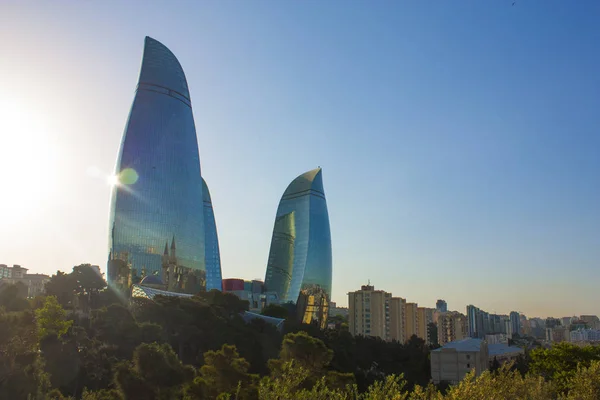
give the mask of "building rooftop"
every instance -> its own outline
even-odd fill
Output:
[[[194,296],[190,294],[172,292],[146,287],[136,284],[132,285],[132,298],[145,298],[153,300],[156,295],[190,298]],[[246,311],[241,313],[242,319],[247,323],[255,319],[260,319],[275,326],[280,331],[282,331],[285,319],[266,316]]]
[[[524,350],[522,348],[515,346],[510,346],[506,344],[502,343],[498,343],[496,344],[492,344],[488,345],[488,351],[489,357],[500,356],[500,355],[516,353],[524,353]]]
[[[153,285],[160,286],[164,285],[162,280],[159,276],[153,275],[149,275],[145,277],[144,277],[139,284],[142,286],[146,286]]]
[[[446,349],[454,349],[457,351],[479,351],[481,347],[482,341],[481,339],[471,338],[468,338],[456,341],[447,343],[447,344],[440,348],[431,351],[437,352],[442,351]]]

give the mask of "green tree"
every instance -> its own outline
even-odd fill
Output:
[[[11,312],[22,311],[26,310],[30,308],[29,302],[26,300],[27,294],[27,288],[22,282],[18,282],[15,284],[5,284],[0,287],[0,307],[2,307],[7,311]]]
[[[593,400],[600,399],[600,361],[592,361],[589,367],[579,365],[575,374],[569,378],[567,383],[568,393],[564,398],[570,400]]]
[[[542,348],[534,349],[530,353],[529,369],[531,373],[544,377],[547,380],[552,381],[561,394],[566,392],[571,378],[576,374],[578,367],[589,367],[594,360],[600,360],[600,347],[596,346],[579,346],[565,342],[558,343],[547,349]]]
[[[461,382],[456,385],[449,388],[445,398],[451,400],[460,400],[464,399],[477,400],[500,399],[513,399],[546,400],[555,398],[555,393],[551,384],[547,383],[541,376],[528,375],[524,377],[517,371],[511,369],[511,364],[504,364],[497,372],[492,374],[487,370],[477,378],[474,371],[470,372]]]
[[[77,345],[71,338],[64,336],[60,340],[56,335],[52,334],[44,337],[40,340],[40,350],[44,363],[44,371],[47,372],[52,387],[58,389],[64,394],[69,395],[77,395],[77,381],[80,369],[80,359]]]
[[[240,400],[245,399],[253,399],[257,398],[257,389],[256,384],[259,376],[248,373],[250,365],[245,359],[240,357],[235,347],[230,345],[223,345],[221,349],[217,351],[210,351],[204,354],[205,364],[200,369],[200,373],[186,390],[186,396],[191,399],[196,398],[215,398],[220,395],[231,395]]]
[[[310,377],[311,373],[300,365],[291,361],[282,363],[279,376],[273,377],[264,377],[261,381],[259,387],[259,398],[262,400],[282,400],[286,399],[305,400],[351,400],[359,399],[356,386],[349,387],[344,390],[329,387],[324,376],[314,384],[312,388],[304,388],[304,382]]]
[[[116,390],[112,389],[104,389],[96,391],[90,391],[85,389],[82,394],[81,400],[124,400],[120,393]]]
[[[30,311],[7,314],[0,310],[0,399],[22,400],[29,399],[42,399],[49,388],[48,378],[43,369],[43,362],[37,351],[38,339],[36,323],[34,314]]]
[[[322,375],[325,368],[331,361],[333,357],[333,351],[327,347],[323,341],[308,335],[305,331],[286,335],[283,340],[279,357],[282,362],[294,361],[303,368],[317,375]]]
[[[124,363],[119,365],[115,374],[115,382],[124,399],[144,399],[169,400],[181,397],[183,384],[192,378],[194,373],[193,368],[183,365],[169,345],[149,344],[144,343],[136,348],[131,363]]]
[[[276,304],[269,304],[262,310],[261,314],[266,316],[285,319],[289,317],[288,310],[284,307],[280,305]]]
[[[43,338],[50,335],[55,335],[59,338],[66,333],[74,321],[66,320],[66,313],[65,311],[58,302],[56,296],[47,296],[44,302],[44,306],[36,310],[35,312],[37,323],[39,337]]]
[[[57,273],[51,277],[45,286],[46,295],[56,297],[61,306],[68,308],[72,308],[74,296],[76,288],[76,283],[71,274],[68,274],[58,270]]]

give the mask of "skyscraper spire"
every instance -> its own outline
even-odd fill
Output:
[[[174,234],[172,239],[171,246],[171,250],[176,250],[175,239],[175,237]]]
[[[165,244],[164,252],[163,255],[167,256],[169,255],[168,248],[168,239]]]

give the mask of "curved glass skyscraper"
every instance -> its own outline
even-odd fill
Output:
[[[291,182],[282,196],[278,207],[267,266],[265,281],[266,292],[276,292],[281,302],[296,302],[300,293],[306,289],[314,290],[319,289],[324,292],[329,299],[331,295],[332,269],[332,257],[330,227],[326,201],[323,187],[321,167],[300,175]]]
[[[203,196],[204,212],[205,234],[206,268],[206,290],[208,291],[213,289],[222,290],[222,277],[218,239],[215,218],[210,193],[207,184],[203,178]]]
[[[113,189],[110,213],[108,280],[126,286],[136,283],[145,275],[161,273],[162,248],[167,240],[176,240],[177,246],[169,285],[182,292],[196,292],[206,288],[205,238],[205,209],[198,146],[188,87],[182,67],[171,51],[154,39],[146,37],[138,85],[121,144],[116,167],[118,182]]]

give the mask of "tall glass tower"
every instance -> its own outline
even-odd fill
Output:
[[[321,167],[300,175],[289,184],[282,197],[278,207],[267,266],[265,281],[266,292],[276,292],[280,302],[296,302],[301,292],[308,290],[312,292],[321,291],[330,299],[331,293],[332,271],[332,257],[330,227],[327,206],[323,187]]]
[[[206,290],[208,291],[213,289],[222,290],[222,277],[218,239],[215,218],[210,193],[207,184],[203,178],[203,196],[204,212],[205,234],[206,268]]]
[[[139,79],[130,113],[123,136],[116,166],[117,183],[113,188],[110,211],[108,280],[124,286],[134,284],[146,275],[160,275],[163,246],[167,240],[177,240],[176,258],[173,254],[171,284],[176,283],[176,290],[182,292],[197,292],[206,288],[205,238],[203,182],[201,176],[198,144],[187,82],[181,65],[169,49],[154,39],[146,37]]]

